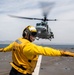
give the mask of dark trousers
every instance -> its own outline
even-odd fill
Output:
[[[19,72],[12,67],[10,72],[9,75],[33,75],[31,74],[23,74]]]

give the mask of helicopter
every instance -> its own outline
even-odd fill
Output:
[[[24,17],[11,15],[8,15],[15,18],[25,19],[34,20],[41,20],[41,22],[40,23],[36,23],[36,26],[35,26],[37,30],[37,35],[36,39],[39,40],[40,38],[43,39],[50,39],[48,40],[52,41],[50,40],[54,38],[54,35],[52,31],[51,30],[51,29],[48,24],[48,21],[57,21],[57,19],[47,19],[47,17],[49,10],[53,7],[54,3],[47,3],[43,2],[41,3],[43,10],[43,17],[45,18],[38,18]]]

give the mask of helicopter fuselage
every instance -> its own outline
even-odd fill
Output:
[[[38,38],[42,38],[42,39],[52,39],[54,37],[53,32],[51,32],[51,29],[48,27],[47,23],[44,22],[38,23],[36,24],[36,29],[37,29],[37,36]],[[51,34],[52,33],[52,34]],[[53,37],[52,36],[53,36]]]

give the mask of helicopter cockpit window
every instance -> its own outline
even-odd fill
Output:
[[[44,22],[42,25],[43,26],[45,26]]]
[[[41,25],[46,27],[47,26],[47,22],[41,22]]]
[[[40,26],[40,23],[37,23],[36,26]]]

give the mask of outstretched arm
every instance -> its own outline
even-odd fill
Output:
[[[50,47],[44,47],[40,46],[30,43],[28,44],[24,47],[23,53],[24,52],[26,55],[27,53],[31,55],[33,54],[35,55],[39,55],[52,56],[74,56],[74,52],[67,51],[55,49]]]
[[[12,51],[14,42],[12,43],[6,47],[4,48],[0,48],[0,52],[5,52]]]

